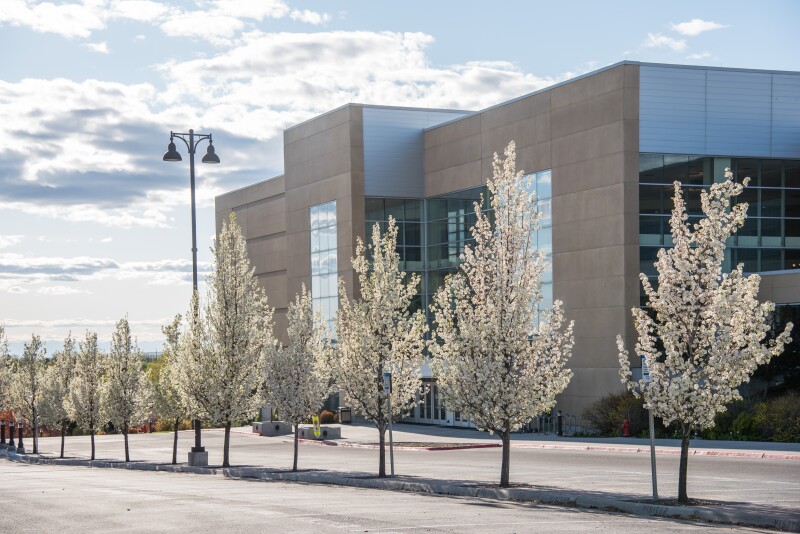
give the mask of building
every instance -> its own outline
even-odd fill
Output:
[[[216,198],[217,226],[234,209],[245,233],[252,262],[276,312],[277,334],[285,333],[285,307],[304,282],[311,285],[314,300],[331,317],[339,304],[335,277],[343,277],[351,294],[354,274],[350,263],[357,237],[364,237],[366,228],[393,215],[400,223],[399,247],[406,271],[420,272],[423,282],[416,305],[425,306],[445,275],[455,269],[472,221],[472,203],[478,199],[491,170],[492,155],[515,140],[519,168],[535,174],[541,210],[547,215],[537,240],[553,261],[544,292],[546,305],[555,297],[564,301],[567,318],[575,320],[574,376],[557,407],[574,415],[600,396],[620,389],[615,335],[620,332],[632,346],[635,335],[630,310],[641,303],[640,271],[652,274],[656,250],[669,243],[668,224],[673,180],[686,184],[689,214],[699,213],[699,191],[722,178],[725,166],[733,169],[737,177],[753,177],[742,199],[750,203],[748,224],[730,241],[729,263],[743,262],[747,271],[763,273],[761,296],[787,306],[796,315],[800,309],[800,73],[638,63],[626,61],[478,112],[348,104],[284,131],[284,174]],[[434,386],[412,416],[415,421],[460,425],[442,403]]]

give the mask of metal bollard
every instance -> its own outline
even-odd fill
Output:
[[[8,450],[14,452],[16,448],[14,440],[14,428],[15,424],[13,419],[9,421],[9,435]]]
[[[562,436],[564,435],[563,430],[563,418],[561,410],[557,410],[557,436]]]

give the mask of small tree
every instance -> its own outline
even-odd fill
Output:
[[[287,316],[288,320],[288,346],[275,346],[266,359],[266,387],[268,402],[276,406],[283,420],[292,424],[295,428],[293,471],[297,471],[299,427],[303,420],[317,413],[330,392],[329,379],[324,359],[327,346],[327,333],[321,312],[314,313],[310,294],[304,284],[301,293],[289,304]]]
[[[166,338],[162,356],[163,360],[162,365],[158,368],[154,366],[151,369],[150,381],[153,391],[153,399],[155,410],[159,418],[169,420],[173,425],[174,432],[172,462],[173,465],[177,463],[178,432],[180,423],[187,415],[187,410],[184,405],[177,385],[176,368],[179,364],[178,358],[180,347],[180,331],[181,315],[177,314],[171,323],[162,327],[162,331]]]
[[[356,257],[351,261],[358,276],[361,298],[351,301],[344,299],[339,310],[337,333],[338,349],[331,361],[331,367],[338,387],[345,398],[367,419],[374,423],[379,433],[379,477],[385,477],[385,431],[391,417],[400,417],[416,404],[415,397],[421,386],[421,367],[423,363],[424,335],[428,330],[422,310],[411,313],[409,308],[420,281],[416,274],[409,277],[399,269],[399,256],[396,251],[397,227],[394,219],[390,217],[387,232],[381,236],[379,224],[373,226],[372,245],[365,246],[360,237],[357,242]],[[392,372],[391,415],[388,411],[382,376],[384,371]],[[339,295],[346,295],[344,280],[339,279]],[[371,264],[367,258],[368,253],[372,258]]]
[[[0,412],[7,408],[9,400],[8,397],[8,393],[11,376],[11,367],[9,355],[7,338],[4,325],[0,325]]]
[[[573,323],[562,329],[564,319],[560,301],[555,301],[553,311],[536,326],[536,303],[541,300],[541,277],[545,267],[544,254],[531,246],[531,235],[539,226],[540,213],[536,209],[534,196],[529,193],[531,180],[515,169],[515,146],[512,141],[505,150],[505,161],[495,153],[493,178],[487,183],[494,212],[494,224],[478,203],[474,205],[477,222],[471,231],[476,244],[465,247],[458,273],[451,275],[437,293],[431,307],[434,313],[437,338],[431,342],[432,366],[443,395],[451,409],[459,411],[479,429],[498,434],[503,444],[500,487],[509,486],[510,434],[537,415],[555,406],[555,398],[568,384],[573,372],[565,367],[573,346]]]
[[[706,218],[689,225],[680,183],[675,181],[674,207],[670,222],[674,247],[660,250],[655,265],[658,272],[658,284],[655,288],[644,274],[640,275],[651,311],[634,307],[632,311],[638,336],[636,355],[643,355],[649,368],[651,381],[632,382],[628,351],[621,336],[617,337],[622,380],[634,394],[642,396],[646,406],[663,419],[665,426],[676,420],[682,429],[678,500],[687,503],[688,448],[692,430],[713,427],[715,414],[725,411],[727,403],[741,398],[737,387],[747,381],[757,366],[780,354],[790,340],[791,322],[777,338],[766,345],[762,343],[769,328],[768,320],[774,309],[772,302],[758,303],[757,296],[760,280],[758,275],[745,276],[741,264],[729,274],[722,272],[726,239],[744,225],[748,204],[741,202],[731,208],[731,199],[739,195],[748,181],[740,184],[734,182],[730,170],[726,169],[724,182],[715,184],[701,194],[701,205]]]
[[[229,467],[230,430],[232,423],[248,416],[258,408],[263,399],[263,355],[274,343],[272,328],[273,309],[269,307],[266,296],[256,277],[248,259],[245,240],[237,223],[235,214],[231,213],[228,221],[224,225],[212,250],[215,258],[214,270],[207,279],[209,293],[205,314],[200,313],[198,297],[194,295],[189,315],[189,324],[182,344],[179,370],[179,387],[187,405],[213,422],[223,424],[225,429],[223,467]]]
[[[128,320],[124,318],[117,322],[117,327],[113,334],[109,356],[105,360],[105,377],[101,392],[104,419],[112,422],[116,428],[121,429],[124,437],[125,461],[130,462],[128,437],[130,426],[138,424],[147,418],[150,412],[150,400],[142,352],[132,339]]]
[[[25,420],[32,429],[33,437],[33,453],[38,455],[38,434],[42,401],[42,392],[44,383],[45,361],[46,350],[40,336],[32,334],[31,341],[25,343],[22,356],[16,363],[15,367],[16,373],[11,385],[11,391],[12,403],[16,410],[17,418]]]
[[[60,458],[64,457],[65,440],[66,430],[70,422],[69,415],[67,409],[70,387],[74,372],[76,356],[75,351],[75,342],[70,333],[64,340],[63,349],[55,354],[53,360],[46,370],[44,384],[41,417],[42,423],[49,426],[55,426],[60,428],[61,437]]]
[[[103,356],[97,346],[97,333],[87,331],[84,341],[80,343],[80,349],[76,359],[73,379],[70,385],[70,392],[67,406],[70,419],[74,420],[84,429],[90,431],[91,441],[91,459],[95,460],[95,434],[100,421],[101,405],[100,394],[103,372]]]

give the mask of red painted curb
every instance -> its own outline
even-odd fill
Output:
[[[650,454],[649,447],[598,446],[592,445],[542,444],[516,443],[512,442],[512,447],[519,448],[531,448],[544,449],[579,450],[609,452],[640,453]],[[800,455],[796,454],[788,454],[764,452],[755,452],[722,450],[690,449],[689,455],[706,456],[733,457],[767,459],[794,460],[800,460]],[[671,448],[667,449],[661,448],[656,448],[656,455],[680,455],[680,449]]]
[[[398,450],[421,451],[435,451],[456,450],[482,448],[496,448],[502,446],[499,444],[484,444],[478,443],[476,444],[468,444],[444,447],[408,447],[406,446],[398,447]],[[299,441],[313,444],[345,447],[358,448],[379,449],[378,445],[349,442],[337,442],[329,440],[316,440],[300,438]]]

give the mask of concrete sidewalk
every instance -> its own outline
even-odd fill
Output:
[[[552,434],[530,433],[514,433],[511,440],[512,448],[531,449],[578,450],[650,454],[650,440],[639,438],[614,438],[562,437]],[[690,442],[690,455],[720,456],[790,460],[800,460],[800,443],[751,442],[743,441],[722,441],[695,439]],[[499,437],[472,429],[400,423],[393,425],[394,442],[431,443],[500,444]],[[331,444],[377,447],[378,435],[374,425],[363,423],[341,425],[342,439],[324,442]],[[656,451],[657,455],[679,455],[681,443],[679,439],[656,439]],[[237,431],[250,432],[249,427],[240,427]]]

